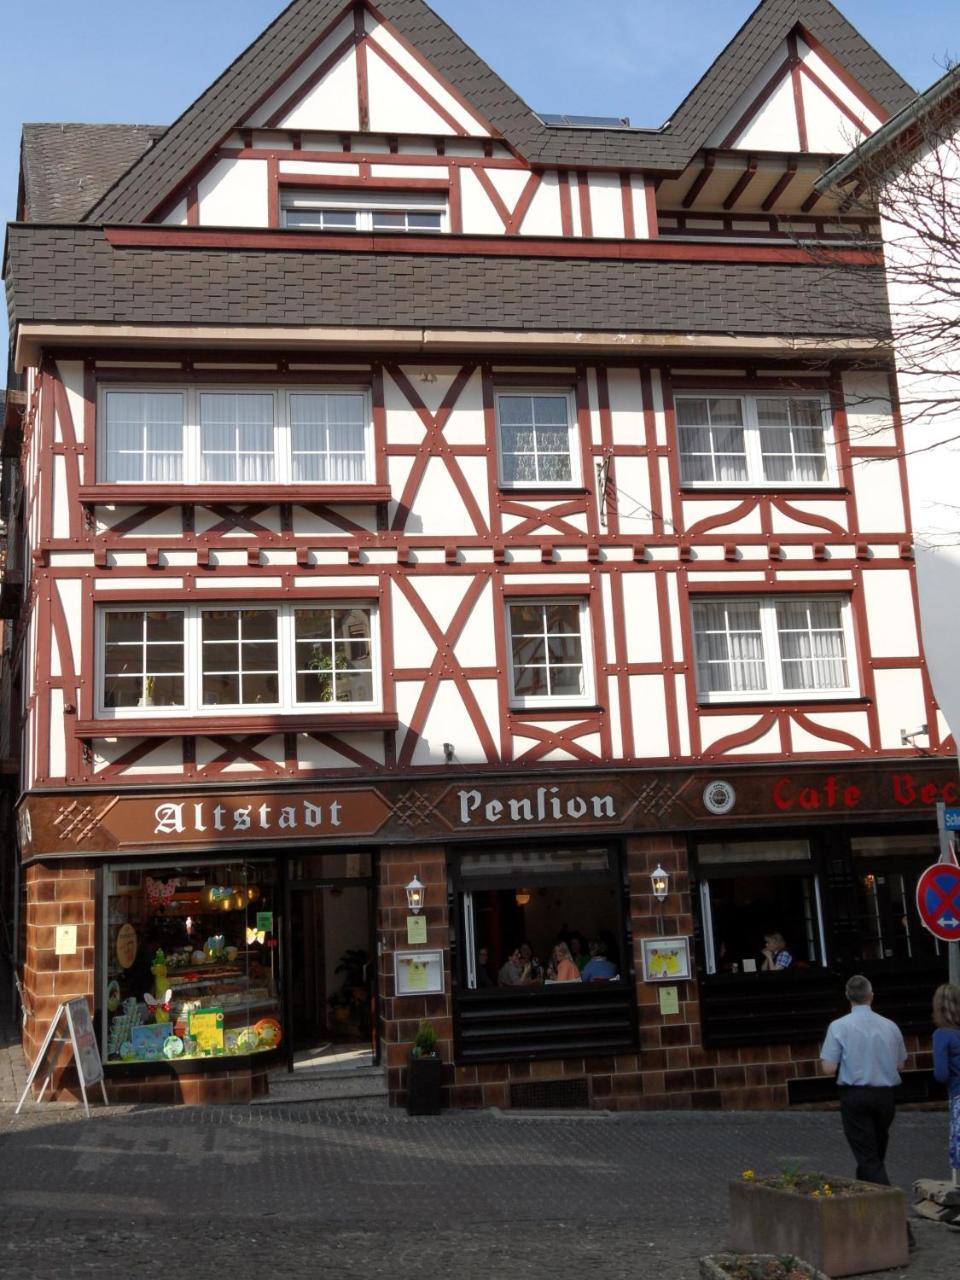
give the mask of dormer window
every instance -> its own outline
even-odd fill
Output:
[[[427,192],[361,190],[339,190],[318,188],[314,190],[291,190],[283,193],[281,201],[282,224],[285,228],[328,232],[347,231],[389,234],[393,233],[438,234],[447,230],[447,191]]]

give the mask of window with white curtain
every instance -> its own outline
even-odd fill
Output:
[[[367,444],[366,440],[367,422],[366,398],[361,394],[333,393],[291,393],[289,400],[291,437],[292,479],[299,482],[360,482],[365,479]]]
[[[575,418],[569,392],[514,393],[497,395],[497,410],[501,481],[505,487],[563,487],[579,483],[575,452]]]
[[[273,394],[218,392],[202,392],[200,398],[201,479],[210,482],[261,483],[275,479],[274,457],[275,413]]]
[[[820,396],[698,395],[677,394],[675,406],[682,484],[797,486],[824,485],[835,483],[829,404]]]
[[[692,608],[698,690],[704,700],[745,699],[779,696],[792,698],[854,693],[855,687],[848,599],[839,596],[805,597],[771,597],[762,599],[750,597],[695,601]]]
[[[158,483],[180,482],[183,478],[184,396],[182,392],[141,391],[108,391],[103,398],[105,423],[104,460],[104,479],[111,482],[135,482]]]
[[[259,708],[282,711],[350,709],[372,710],[380,707],[378,611],[366,602],[315,601],[275,605],[199,605],[180,608],[105,607],[98,610],[98,711],[106,717],[165,715],[175,708],[182,713],[254,711]]]
[[[371,403],[368,390],[347,388],[327,389],[302,388],[232,389],[186,387],[173,391],[140,388],[128,390],[104,389],[100,398],[99,479],[109,483],[263,484],[268,483],[367,485],[374,477]]]

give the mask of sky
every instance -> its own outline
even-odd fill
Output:
[[[14,217],[22,122],[68,121],[164,124],[173,121],[282,10],[287,0],[85,0],[43,0],[42,4],[4,5],[3,32],[8,55],[0,82],[0,208],[3,221]],[[583,0],[433,0],[433,7],[535,110],[630,117],[634,125],[655,126],[663,122],[752,11],[756,0],[600,0],[586,6]],[[840,10],[912,85],[925,89],[960,52],[960,32],[956,27],[958,0],[837,0]]]

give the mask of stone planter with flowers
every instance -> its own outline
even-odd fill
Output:
[[[732,1250],[801,1258],[832,1278],[904,1266],[908,1259],[905,1195],[899,1189],[793,1169],[777,1175],[761,1177],[747,1169],[740,1180],[730,1184]]]
[[[727,1253],[707,1256],[700,1259],[700,1280],[829,1280],[822,1272],[803,1260],[787,1255],[780,1256],[754,1253],[742,1254]]]

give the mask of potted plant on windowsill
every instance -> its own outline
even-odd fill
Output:
[[[428,1020],[422,1020],[419,1025],[408,1062],[407,1075],[407,1111],[409,1115],[438,1115],[441,1109],[442,1061],[436,1049],[437,1037],[436,1030]]]
[[[739,1181],[730,1183],[731,1245],[734,1250],[803,1258],[831,1278],[906,1266],[908,1255],[905,1196],[900,1189],[789,1168],[778,1175],[761,1177],[746,1169]]]

